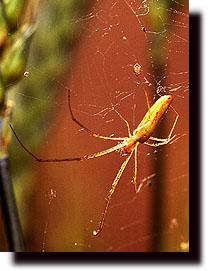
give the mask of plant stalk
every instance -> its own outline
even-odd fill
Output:
[[[9,157],[5,157],[0,159],[0,196],[2,204],[3,217],[5,225],[7,238],[9,246],[9,251],[14,252],[22,252],[25,250],[24,245],[23,236],[20,221],[16,204],[13,187],[11,180]]]

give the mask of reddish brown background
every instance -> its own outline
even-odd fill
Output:
[[[105,203],[105,198],[124,158],[115,153],[85,162],[62,163],[56,164],[40,164],[34,162],[33,167],[36,176],[35,187],[30,204],[30,216],[27,249],[31,251],[175,251],[181,251],[180,243],[188,241],[188,94],[184,92],[184,98],[179,97],[180,91],[172,92],[174,98],[173,105],[180,115],[174,134],[187,134],[173,144],[156,149],[141,145],[139,149],[139,171],[138,182],[144,178],[154,173],[156,177],[152,179],[152,185],[144,188],[140,194],[135,195],[131,182],[133,175],[133,159],[129,164],[122,177],[111,202],[103,232],[97,237],[92,236],[92,231],[98,226]],[[136,94],[133,102],[131,97],[123,101],[118,108],[129,122],[133,130],[132,115],[132,106],[136,103],[135,118],[135,124],[138,125],[147,109],[142,83],[145,77],[152,82],[152,86],[144,85],[152,105],[156,88],[154,81],[147,73],[153,74],[148,56],[150,45],[146,38],[150,36],[142,31],[136,18],[123,1],[112,10],[112,1],[103,1],[96,9],[105,11],[96,18],[86,20],[87,29],[83,32],[80,42],[74,51],[72,67],[63,76],[60,81],[64,85],[70,85],[72,92],[72,103],[77,117],[88,127],[98,133],[108,135],[115,132],[117,136],[127,136],[126,128],[117,116],[113,115],[114,121],[109,124],[99,117],[92,117],[94,111],[83,104],[94,104],[105,107],[109,106],[107,95],[114,101],[116,90],[130,91],[134,89]],[[51,128],[43,141],[44,143],[39,155],[43,157],[71,157],[96,152],[113,146],[113,142],[100,140],[91,137],[84,131],[79,132],[79,127],[71,121],[67,104],[67,91],[61,86],[55,104],[56,110],[51,121]],[[188,42],[183,44],[177,43],[178,37],[171,35],[167,46],[171,52],[167,61],[167,75],[165,85],[170,85],[176,82],[181,83],[188,80],[187,73],[182,77],[170,72],[183,71],[188,71]],[[174,120],[175,114],[170,109],[165,116],[166,122],[166,130],[162,136],[166,137]],[[171,31],[182,37],[188,38],[187,28],[180,28],[173,23]],[[141,78],[135,76],[132,66],[137,62],[142,66]],[[113,25],[112,30],[107,30],[108,34],[106,38],[101,38],[105,25]],[[145,16],[141,20],[148,30],[149,26]],[[50,201],[51,188],[56,196]],[[80,113],[84,109],[91,115],[87,115]],[[154,161],[164,161],[159,166]],[[122,39],[122,35],[128,38],[126,42]],[[119,17],[119,26],[115,25]],[[182,54],[178,53],[181,49]]]

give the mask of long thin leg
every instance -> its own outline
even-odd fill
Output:
[[[152,147],[157,147],[162,145],[166,145],[172,140],[167,140],[163,142],[152,143],[144,142],[144,144]]]
[[[91,159],[99,157],[115,151],[122,149],[126,144],[127,143],[121,143],[119,144],[118,144],[110,148],[103,151],[88,155],[82,156],[84,157],[80,160],[88,159]]]
[[[177,111],[172,107],[174,106],[170,106],[172,109],[176,114],[176,118],[173,125],[169,135],[168,138],[170,138],[171,137],[174,130],[179,117],[179,115]]]
[[[93,235],[95,236],[99,234],[102,230],[104,223],[107,212],[110,202],[112,196],[121,177],[123,172],[124,171],[126,166],[130,159],[134,151],[131,152],[131,153],[123,163],[120,168],[119,172],[118,172],[116,177],[113,182],[112,186],[108,194],[107,198],[107,202],[103,213],[102,218],[99,225],[98,229],[93,231]]]
[[[166,142],[167,140],[167,138],[160,138],[154,137],[150,137],[149,140],[153,140],[159,142]],[[172,138],[171,136],[171,139],[175,138],[176,136],[175,134]]]
[[[118,112],[112,104],[113,108],[113,109],[120,118],[126,125],[128,132],[129,138],[131,136],[131,132],[130,127],[128,121],[121,115],[122,114]]]
[[[138,169],[138,143],[135,148],[135,160],[134,167],[135,165],[134,176],[133,180],[135,192],[137,193],[137,189],[138,191],[137,187],[137,183]]]
[[[150,105],[148,95],[146,90],[144,89],[143,88],[144,92],[146,101],[148,109],[149,117],[150,119]]]
[[[95,133],[88,128],[79,121],[76,118],[73,113],[71,105],[71,92],[70,94],[71,90],[68,88],[67,87],[68,93],[68,106],[69,110],[72,120],[73,121],[92,136],[98,138],[106,140],[111,140],[118,141],[123,140],[126,138],[116,137],[112,137],[100,135],[96,133]]]
[[[144,142],[143,144],[154,147],[158,147],[159,146],[169,144],[167,143],[171,144],[176,141],[180,138],[186,135],[187,134],[183,134],[178,136],[175,135],[169,139],[164,139],[164,141],[162,141],[156,143],[152,143]],[[159,139],[157,140],[159,141]]]
[[[150,105],[148,96],[146,90],[144,90],[146,101],[148,108],[148,112],[150,109]]]
[[[10,123],[10,127],[12,130],[14,135],[21,146],[25,151],[37,161],[40,162],[64,162],[77,161],[81,161],[90,159],[102,156],[107,154],[118,150],[125,146],[125,142],[124,144],[123,142],[112,147],[103,151],[88,155],[85,155],[81,157],[69,157],[65,158],[45,159],[40,158],[35,155],[22,143],[20,139],[17,135],[14,129]]]

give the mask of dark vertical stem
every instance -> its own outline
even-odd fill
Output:
[[[165,179],[166,169],[165,150],[162,152],[158,152],[156,155],[156,159],[153,166],[156,173],[155,182],[159,184],[155,192],[153,202],[153,220],[154,222],[152,231],[156,233],[156,236],[152,245],[152,251],[161,251],[163,248],[162,237],[162,226],[165,219],[164,214],[161,210],[161,206],[163,206],[163,195],[166,188],[164,182],[160,182]],[[166,57],[168,53],[166,49],[166,37],[162,35],[154,35],[151,39],[151,54],[152,58],[153,68],[151,72],[153,74],[156,81],[154,88],[156,89],[161,86],[164,86],[165,82],[164,80],[161,85],[160,80],[164,78],[167,72],[165,66],[167,61]],[[151,11],[149,17],[151,24],[159,31],[163,31],[164,26],[161,20],[156,23],[157,19],[157,5],[162,5],[168,9],[168,2],[163,0],[159,0],[157,4],[153,1],[151,5]],[[167,133],[167,120],[164,118],[160,124],[160,129],[157,129],[155,136],[159,138],[163,138]],[[169,15],[165,12],[160,15],[165,23],[169,21]],[[164,92],[163,94],[161,91],[161,95],[167,94]]]
[[[152,244],[152,251],[161,251],[163,246],[162,241],[162,227],[164,220],[164,214],[161,210],[161,206],[163,206],[163,195],[166,188],[164,182],[160,180],[164,180],[166,172],[165,150],[163,147],[163,152],[158,152],[154,155],[156,159],[153,164],[154,171],[156,174],[155,179],[155,183],[160,183],[158,184],[154,194],[152,210],[153,220],[154,221],[153,225],[152,232],[157,233]],[[151,40],[152,59],[154,68],[151,67],[151,72],[154,76],[156,82],[160,82],[161,78],[164,78],[166,74],[166,68],[165,66],[166,62],[166,58],[167,52],[163,49],[166,41],[163,36],[154,36]],[[160,129],[158,129],[154,135],[159,138],[164,138],[167,133],[167,121],[165,117],[160,124]],[[153,95],[155,91],[159,86],[163,86],[165,83],[164,79],[162,85],[155,82]],[[160,94],[162,95],[166,94],[165,92]],[[165,17],[164,20],[168,20]]]
[[[3,158],[1,159],[0,160],[0,196],[2,204],[3,216],[4,221],[6,230],[7,237],[9,245],[9,250],[13,252],[22,252],[24,251],[24,247],[23,236],[19,218],[13,188],[11,180],[10,171],[9,159],[7,158]]]
[[[154,232],[158,233],[156,236],[154,246],[154,251],[161,251],[163,247],[162,240],[162,224],[163,226],[165,220],[164,215],[164,214],[161,210],[161,205],[162,207],[164,203],[163,200],[163,196],[166,188],[164,180],[165,180],[166,172],[166,165],[165,152],[165,148],[163,148],[163,152],[158,152],[157,154],[157,158],[154,163],[154,167],[156,174],[156,183],[159,183],[156,190],[154,197],[154,219],[155,223],[154,228]],[[159,138],[163,138],[167,133],[167,119],[164,118],[160,125],[160,129],[157,132],[157,137]],[[164,77],[164,63],[161,62],[156,64],[156,68],[155,75],[156,78],[160,78]]]
[[[201,44],[202,40],[201,31],[202,21],[201,14],[191,14],[190,17],[190,84],[190,95],[189,106],[190,104],[189,119],[190,135],[189,139],[190,153],[189,159],[190,165],[189,172],[190,170],[190,188],[189,192],[190,200],[189,206],[190,212],[190,219],[189,223],[191,245],[190,250],[191,256],[192,254],[192,259],[197,259],[199,263],[201,260],[201,242],[203,241],[201,237],[201,203],[201,185],[202,187],[201,178],[201,137],[200,133],[201,129],[201,74]]]

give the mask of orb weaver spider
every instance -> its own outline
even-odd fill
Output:
[[[127,165],[133,154],[134,154],[134,175],[133,179],[134,187],[136,193],[138,192],[137,183],[138,161],[138,145],[143,144],[155,147],[167,144],[170,142],[172,142],[176,135],[172,136],[175,127],[178,119],[179,115],[171,105],[170,105],[173,99],[173,95],[162,95],[150,108],[148,97],[146,91],[145,92],[146,101],[148,106],[148,110],[144,117],[135,130],[131,133],[129,124],[127,120],[114,108],[113,109],[118,116],[125,124],[127,128],[128,132],[128,137],[112,137],[100,135],[95,133],[85,126],[74,116],[71,105],[71,92],[68,88],[68,105],[70,114],[73,121],[84,130],[92,136],[98,138],[105,140],[118,141],[116,145],[108,149],[95,153],[78,157],[73,157],[49,159],[43,159],[38,157],[31,152],[20,140],[11,124],[9,124],[17,140],[24,150],[38,162],[61,162],[82,161],[99,157],[106,155],[115,151],[119,151],[120,154],[127,155],[127,157],[121,166],[112,184],[111,188],[108,193],[107,197],[107,201],[99,224],[98,229],[93,231],[93,235],[98,235],[103,228],[107,212],[112,196]],[[152,137],[153,133],[157,127],[159,122],[167,110],[171,106],[176,113],[176,117],[170,132],[167,138],[160,138]],[[150,140],[153,142],[146,142]]]

